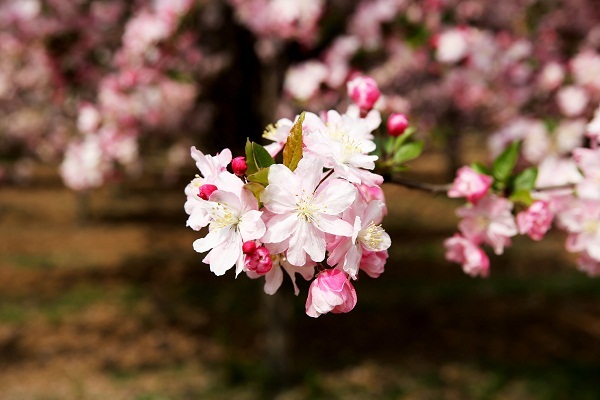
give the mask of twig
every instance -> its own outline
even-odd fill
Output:
[[[446,194],[448,190],[452,187],[452,183],[442,184],[434,184],[414,181],[401,178],[397,177],[392,177],[386,180],[386,182],[397,184],[409,188],[427,192],[435,194],[440,194],[438,193]],[[539,187],[535,187],[530,191],[540,192],[564,189],[574,189],[576,184],[570,183],[570,184],[557,185],[551,186]]]
[[[426,183],[408,180],[401,178],[395,177],[391,177],[388,182],[396,184],[412,189],[414,189],[436,194],[441,193],[446,193],[450,188],[453,184],[436,184]]]

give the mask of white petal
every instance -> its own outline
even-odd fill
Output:
[[[252,240],[259,239],[265,234],[266,228],[264,223],[261,218],[262,212],[253,210],[246,213],[242,216],[238,225],[238,228],[243,241],[247,241]]]
[[[266,209],[274,213],[279,214],[289,213],[294,211],[296,207],[296,197],[285,188],[270,183],[261,194],[261,201],[263,202]]]
[[[283,214],[279,215],[276,215],[269,220],[267,224],[267,229],[263,237],[262,241],[266,243],[278,243],[283,241],[292,235],[298,223],[297,215],[293,214]]]
[[[315,204],[319,206],[323,213],[331,215],[336,215],[347,209],[354,201],[356,197],[356,188],[350,183],[340,179],[332,179],[323,183],[316,192],[315,199]]]
[[[321,231],[340,236],[352,236],[354,230],[352,225],[338,217],[330,215],[325,214],[321,214],[316,216],[314,222]]]

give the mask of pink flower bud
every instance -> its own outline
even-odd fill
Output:
[[[242,246],[242,250],[244,254],[253,254],[257,247],[255,242],[253,241],[245,241]]]
[[[232,169],[235,175],[239,176],[243,176],[246,172],[247,170],[247,166],[245,158],[246,157],[240,156],[233,159],[231,165],[232,165]]]
[[[528,209],[519,213],[516,218],[519,233],[526,234],[534,240],[538,241],[542,239],[550,228],[553,220],[553,215],[549,208],[548,203],[541,201],[535,201]]]
[[[347,91],[349,96],[360,109],[364,111],[368,111],[372,109],[374,105],[379,98],[380,92],[376,82],[373,78],[360,75],[347,82]]]
[[[272,261],[269,250],[262,246],[260,247],[255,247],[254,251],[250,253],[246,253],[245,262],[245,266],[247,269],[256,273],[259,275],[263,275],[267,273],[271,270],[272,266]],[[247,242],[243,245],[250,243],[251,242]]]
[[[204,200],[208,200],[211,194],[218,189],[215,185],[209,184],[205,184],[200,187],[198,196]]]
[[[493,178],[487,175],[479,173],[467,166],[463,166],[457,172],[457,176],[454,181],[452,186],[448,191],[447,196],[453,198],[466,197],[471,203],[475,203],[486,195],[493,182]]]
[[[351,311],[356,304],[357,300],[356,291],[351,283],[347,274],[339,269],[330,269],[319,273],[316,278],[311,284],[306,304],[306,314],[315,318],[321,315],[329,312],[336,313],[345,313]]]
[[[408,119],[405,114],[394,113],[389,116],[387,123],[387,127],[389,135],[396,137],[402,135],[406,130],[409,124]]]

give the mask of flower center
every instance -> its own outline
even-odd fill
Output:
[[[589,220],[584,223],[583,230],[584,232],[589,234],[593,234],[597,232],[599,227],[599,222],[597,221]]]
[[[226,205],[219,203],[215,203],[217,204],[211,206],[211,213],[213,220],[211,223],[211,229],[218,229],[226,227],[233,225],[237,225],[239,222],[239,216],[231,208]]]
[[[369,225],[365,228],[360,231],[358,237],[361,242],[370,250],[375,251],[381,251],[381,245],[383,242],[383,233],[384,231],[381,225],[376,225],[371,221]]]
[[[266,139],[274,141],[275,140],[275,136],[277,129],[277,124],[270,124],[268,125],[267,125],[263,132],[263,133],[262,137]]]
[[[314,197],[312,194],[307,196],[305,195],[301,196],[299,200],[296,203],[296,212],[299,219],[310,222],[314,222],[314,214],[320,212],[319,207],[314,204]]]
[[[353,156],[358,153],[362,153],[359,142],[347,136],[342,138],[341,145],[341,161],[342,163],[346,162]]]

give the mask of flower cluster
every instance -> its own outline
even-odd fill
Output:
[[[243,272],[250,278],[265,277],[265,293],[274,294],[281,285],[284,271],[291,277],[297,295],[296,273],[308,280],[312,279],[306,304],[306,313],[313,318],[329,312],[336,313],[348,312],[354,308],[357,298],[352,282],[358,278],[360,269],[373,278],[379,276],[383,271],[391,241],[381,225],[386,210],[381,186],[383,177],[372,172],[377,156],[369,155],[375,148],[373,132],[382,121],[376,111],[363,118],[351,111],[342,115],[332,109],[321,116],[304,112],[293,121],[283,119],[266,128],[264,137],[275,142],[265,148],[248,140],[245,157],[233,157],[227,148],[215,156],[206,155],[192,146],[191,154],[200,172],[185,189],[187,197],[185,209],[189,216],[187,225],[196,231],[208,226],[207,235],[195,241],[193,247],[198,252],[208,252],[203,260],[216,275],[222,275],[235,266],[236,276]],[[274,159],[281,154],[283,161],[277,164]]]

